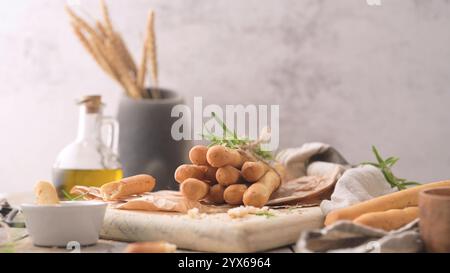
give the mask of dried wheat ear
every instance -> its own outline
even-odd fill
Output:
[[[89,54],[106,74],[120,84],[128,96],[135,99],[140,99],[150,97],[147,88],[146,78],[148,73],[150,74],[151,83],[150,88],[151,94],[151,98],[156,99],[160,98],[158,75],[158,67],[154,21],[155,15],[154,11],[150,10],[148,15],[145,40],[142,49],[141,61],[138,67],[121,35],[114,29],[108,8],[104,0],[100,0],[101,8],[103,16],[103,20],[98,20],[92,25],[78,15],[67,4],[65,8],[70,18],[72,28],[76,36]],[[147,70],[150,65],[150,71]]]

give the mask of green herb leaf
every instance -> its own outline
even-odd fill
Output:
[[[63,189],[62,191],[61,189],[61,191],[67,200],[71,200],[72,198],[73,197],[69,194]]]
[[[390,167],[391,167],[396,164],[399,159],[399,158],[394,157],[390,157],[385,160],[385,164]]]
[[[382,166],[384,165],[384,162],[377,149],[375,146],[372,146],[372,150],[379,164]]]
[[[231,131],[221,119],[217,116],[215,112],[212,112],[211,115],[222,128],[223,130],[223,136],[217,136],[211,133],[206,126],[203,126],[206,133],[201,133],[202,137],[211,143],[207,146],[221,145],[225,146],[229,148],[236,149],[240,148],[244,146],[249,147],[250,152],[265,160],[269,160],[273,159],[273,155],[271,151],[263,150],[259,144],[253,146],[251,140],[245,137],[238,137],[236,131]]]
[[[368,162],[364,162],[360,165],[370,165],[376,167],[380,169],[383,175],[392,188],[396,187],[399,191],[407,188],[407,186],[420,185],[420,183],[412,181],[408,181],[403,178],[397,178],[393,173],[391,169],[398,161],[400,159],[397,157],[390,157],[383,159],[378,150],[375,146],[372,146],[372,150],[378,163]]]
[[[86,193],[73,197],[63,189],[62,191],[61,189],[61,191],[67,200],[72,201],[76,201],[80,199],[86,195],[88,193]]]
[[[361,165],[371,165],[375,167],[380,168],[380,165],[376,163],[370,162],[362,162]]]
[[[262,212],[258,212],[254,213],[254,215],[259,216],[265,216],[267,218],[275,217],[275,214],[271,213],[273,212],[267,211],[260,211]]]

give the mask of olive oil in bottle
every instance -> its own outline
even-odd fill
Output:
[[[118,144],[119,126],[117,121],[113,118],[103,116],[102,111],[103,106],[100,96],[93,95],[84,97],[79,103],[80,108],[78,130],[77,138],[59,153],[53,166],[53,180],[62,197],[62,189],[68,193],[76,185],[99,187],[106,183],[117,180],[122,178],[122,170],[118,155]]]
[[[75,185],[99,187],[106,183],[121,179],[123,176],[121,169],[101,169],[95,170],[57,169],[53,169],[53,176],[54,182],[57,186],[59,190],[63,190],[69,192]]]

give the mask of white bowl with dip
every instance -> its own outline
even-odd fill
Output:
[[[21,207],[24,214],[27,229],[35,246],[49,246],[66,247],[69,242],[74,241],[83,246],[97,243],[102,225],[107,205],[106,203],[97,201],[63,201],[59,204],[51,205],[23,204]]]

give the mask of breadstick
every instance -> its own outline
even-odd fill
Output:
[[[193,164],[200,165],[208,165],[208,163],[206,157],[206,156],[208,149],[209,148],[203,145],[197,145],[193,147],[192,147],[189,153],[189,158]]]
[[[140,242],[128,244],[124,251],[126,253],[174,253],[177,249],[176,245],[172,244],[162,241],[158,242]]]
[[[175,179],[178,183],[182,183],[184,181],[189,178],[194,178],[199,179],[201,180],[205,178],[205,173],[207,172],[208,168],[207,166],[200,166],[188,164],[183,164],[178,167],[175,172]]]
[[[354,223],[388,231],[395,230],[409,223],[418,217],[419,211],[418,207],[410,207],[403,209],[393,209],[381,212],[373,212],[364,214],[358,217],[353,221]]]
[[[83,198],[85,200],[103,200],[103,198],[100,189],[97,187],[90,187],[88,186],[74,185],[70,191],[70,194],[74,196],[79,196]]]
[[[262,178],[263,176],[269,169],[267,165],[260,161],[256,161],[258,162],[245,162],[242,167],[241,174],[244,179],[249,182],[255,182]]]
[[[243,198],[244,194],[248,188],[245,184],[235,184],[226,188],[224,192],[224,198],[225,202],[231,205],[241,205],[243,202]]]
[[[260,180],[251,185],[244,195],[243,201],[246,206],[263,207],[268,201],[272,193],[279,187],[281,183],[281,179],[280,175],[282,176],[284,172],[282,165],[278,165],[274,167],[277,172],[273,170],[267,171]]]
[[[50,182],[45,181],[41,181],[36,184],[34,191],[36,198],[36,203],[39,205],[46,205],[59,204],[59,200],[56,189],[55,189],[54,185]]]
[[[181,183],[180,187],[180,191],[185,198],[196,201],[200,200],[206,197],[209,191],[209,185],[203,181],[193,178],[188,178]]]
[[[227,165],[228,166],[221,167],[217,169],[216,175],[216,179],[218,183],[224,186],[227,186],[238,183],[240,179],[240,171],[237,169],[231,166]]]
[[[392,209],[402,209],[407,207],[418,206],[418,200],[419,192],[425,189],[448,186],[450,186],[450,180],[430,183],[396,192],[378,197],[344,208],[332,211],[326,216],[325,225],[327,226],[339,220],[353,220],[366,213],[384,211]]]
[[[219,144],[208,149],[207,156],[207,160],[210,165],[214,167],[222,167],[228,165],[235,167],[240,169],[245,160],[243,156],[239,152],[238,150],[228,148]]]
[[[211,186],[208,194],[206,197],[206,200],[212,203],[217,204],[223,204],[224,202],[224,195],[225,187],[219,184],[214,184],[216,185]]]
[[[216,175],[218,168],[213,167],[209,166],[205,166],[207,169],[205,175],[205,179],[210,181],[213,184],[217,183]]]
[[[119,200],[136,194],[140,194],[146,192],[150,192],[155,187],[156,181],[152,176],[144,174],[129,177],[116,181],[105,184],[100,187],[101,192],[104,200],[109,201],[115,200]]]

